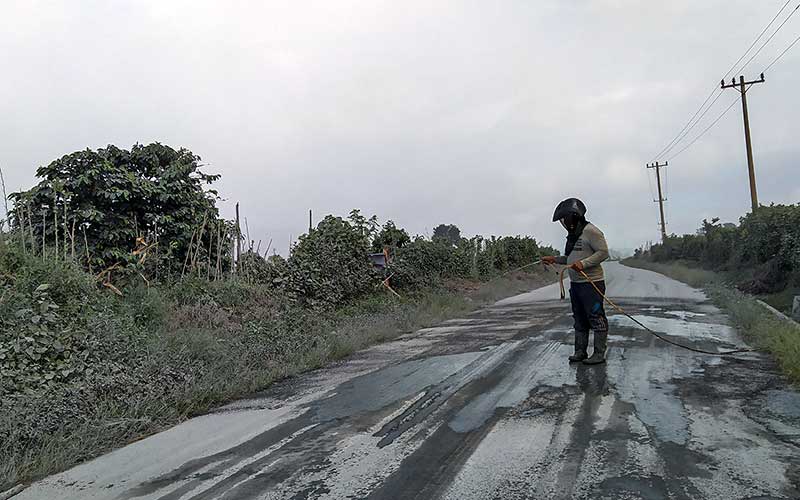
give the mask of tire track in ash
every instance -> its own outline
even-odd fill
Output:
[[[457,391],[453,393],[442,408],[443,413],[439,418],[444,422],[417,450],[402,461],[398,470],[388,477],[380,487],[366,497],[370,499],[395,499],[436,498],[444,493],[457,473],[490,431],[497,420],[519,401],[520,393],[526,398],[531,386],[520,383],[524,380],[533,381],[538,367],[547,366],[549,361],[559,350],[560,342],[544,342],[528,339],[483,377],[472,380]],[[527,366],[530,370],[519,370]]]
[[[204,500],[214,498],[245,499],[258,497],[257,491],[281,490],[281,483],[297,483],[295,479],[319,473],[338,464],[328,464],[327,457],[335,453],[340,443],[373,425],[378,424],[406,401],[417,399],[399,415],[382,424],[374,435],[373,447],[379,450],[391,444],[413,429],[403,441],[422,440],[423,430],[440,425],[439,420],[425,421],[464,386],[494,370],[519,349],[524,341],[514,340],[482,351],[414,359],[384,368],[341,384],[325,397],[306,405],[303,414],[268,430],[248,441],[223,452],[190,461],[176,469],[132,488],[116,498],[124,500],[146,497],[162,500]],[[313,491],[325,492],[323,485]]]

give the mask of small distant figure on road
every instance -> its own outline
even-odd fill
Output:
[[[609,257],[608,247],[603,232],[585,219],[586,207],[582,201],[576,198],[568,198],[557,205],[553,217],[553,222],[560,221],[568,233],[564,256],[546,256],[542,258],[543,263],[565,265],[569,266],[570,285],[570,297],[574,320],[575,338],[574,354],[568,358],[570,362],[581,362],[592,365],[604,363],[607,346],[608,322],[604,309],[603,298],[589,281],[587,277],[605,294],[604,274],[601,263]],[[587,353],[590,329],[594,332],[594,349],[590,358]]]

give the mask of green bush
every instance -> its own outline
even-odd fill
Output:
[[[654,245],[645,253],[641,251],[637,255],[644,255],[656,262],[682,260],[694,262],[708,269],[733,271],[752,270],[745,281],[739,284],[741,288],[754,293],[773,293],[792,285],[800,285],[800,205],[772,205],[763,206],[741,218],[738,226],[731,224],[720,224],[719,219],[705,220],[696,234],[679,236],[673,235],[666,238],[664,242]]]
[[[432,241],[417,238],[416,240],[399,249],[389,267],[389,271],[393,274],[392,281],[397,287],[417,288],[438,285],[440,278],[460,275],[455,249],[442,240]]]
[[[399,287],[409,287],[416,288],[438,283],[443,279],[452,278],[469,278],[483,279],[495,276],[500,272],[506,271],[535,262],[541,254],[538,245],[533,238],[516,236],[499,238],[493,237],[487,240],[477,237],[468,240],[462,237],[455,246],[445,238],[438,238],[431,241],[420,238],[398,250],[389,270],[394,274],[393,281]]]
[[[393,252],[397,249],[401,248],[411,242],[411,240],[407,232],[403,229],[397,227],[393,221],[389,220],[384,225],[379,233],[377,234],[372,243],[372,251],[376,253],[381,252],[386,248]]]
[[[102,355],[97,348],[99,339],[87,326],[86,317],[98,311],[99,295],[93,278],[74,265],[63,262],[44,262],[3,243],[0,247],[0,282],[2,286],[2,299],[0,303],[0,395],[11,392],[37,390],[50,385],[80,376]]]
[[[369,235],[364,233],[362,228],[341,218],[328,215],[309,234],[303,235],[292,249],[288,262],[288,269],[283,289],[292,300],[311,307],[330,307],[350,300],[373,288],[377,277],[368,258],[370,244]]]

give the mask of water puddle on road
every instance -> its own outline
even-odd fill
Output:
[[[688,320],[688,318],[703,317],[707,315],[706,313],[699,313],[688,311],[684,311],[678,310],[676,311],[665,311],[664,314],[675,316],[682,320]]]
[[[632,317],[655,332],[698,340],[710,340],[722,343],[737,344],[738,340],[735,331],[730,326],[716,323],[698,323],[679,318],[668,318],[636,314]],[[643,329],[640,325],[625,315],[613,315],[608,318],[611,327]]]

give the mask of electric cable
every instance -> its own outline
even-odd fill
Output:
[[[736,73],[741,73],[749,64],[774,37],[780,30],[791,18],[800,8],[800,3],[799,3],[784,20],[772,34],[761,46]]]
[[[689,120],[673,139],[650,161],[651,163],[659,159],[671,151],[697,124],[707,113],[722,93],[721,89],[715,85],[714,89],[710,93]],[[774,23],[792,0],[787,0],[771,20],[753,41],[747,49],[722,77],[722,81],[729,76],[733,70],[747,55]],[[700,114],[703,109],[718,90],[719,93],[712,103]],[[787,21],[785,20],[772,36],[771,39],[783,25]],[[796,7],[789,17],[797,11]],[[695,120],[697,117],[697,121],[692,125]]]
[[[671,161],[690,147],[722,119],[723,116],[727,114],[730,109],[731,109],[738,99],[734,99],[728,107],[707,127],[697,136],[689,143],[676,153],[670,157],[667,161]]]
[[[793,46],[799,42],[800,42],[800,36],[797,38],[778,55],[768,66],[766,66],[762,73],[764,73],[768,70],[783,57],[783,55],[787,53]]]

